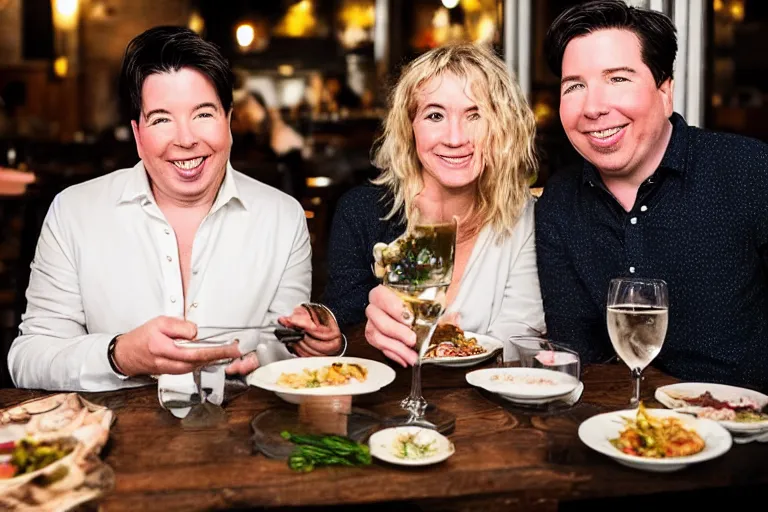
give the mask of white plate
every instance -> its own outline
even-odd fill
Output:
[[[570,393],[566,395],[558,397],[537,399],[526,399],[516,398],[506,395],[498,394],[501,398],[510,402],[525,405],[543,405],[558,401],[562,401],[572,405],[576,404],[580,399],[584,389],[584,384],[580,381],[576,388]]]
[[[490,368],[472,371],[466,375],[467,382],[473,385],[501,395],[506,398],[521,400],[528,400],[557,399],[569,395],[579,385],[579,381],[569,374],[545,369],[521,367],[507,367],[505,368]],[[525,381],[535,381],[539,379],[546,379],[552,383],[529,383]],[[515,379],[515,381],[501,380],[504,378]],[[495,376],[498,380],[493,380]]]
[[[756,402],[761,409],[768,403],[768,396],[756,391],[739,387],[710,383],[678,383],[657,388],[655,392],[655,399],[669,408],[678,409],[688,408],[694,413],[695,408],[687,405],[684,401],[674,398],[674,396],[684,396],[690,398],[698,397],[706,391],[710,392],[715,399],[723,401],[735,401],[742,397],[750,399]],[[731,432],[742,434],[764,432],[768,432],[768,420],[753,423],[730,421],[717,421]]]
[[[483,335],[465,331],[465,338],[476,338],[479,345],[485,348],[486,352],[476,355],[460,357],[449,357],[429,358],[423,359],[423,364],[431,364],[448,367],[467,367],[475,365],[487,360],[494,356],[496,352],[503,349],[503,343],[497,339],[487,335]]]
[[[452,442],[446,437],[434,430],[411,426],[402,426],[384,429],[372,434],[369,440],[370,452],[372,456],[389,463],[408,466],[422,466],[442,462],[454,454],[455,448]],[[395,455],[395,444],[398,437],[403,434],[417,434],[415,439],[418,443],[435,442],[436,452],[428,457],[417,459],[404,459]]]
[[[637,413],[636,409],[605,413],[594,416],[586,420],[579,426],[578,435],[582,442],[592,449],[612,458],[621,464],[637,469],[656,472],[669,472],[682,469],[688,465],[712,459],[726,453],[732,445],[732,439],[729,433],[715,421],[703,419],[698,419],[690,415],[664,409],[647,409],[648,414],[659,417],[671,416],[679,419],[687,425],[695,429],[705,442],[705,449],[694,455],[661,459],[647,458],[625,454],[611,444],[609,440],[618,437],[620,432],[626,427],[623,418],[635,418]]]
[[[344,396],[365,394],[375,392],[392,382],[395,377],[395,371],[385,364],[372,360],[350,357],[308,357],[306,358],[296,358],[279,361],[261,367],[247,375],[246,382],[250,385],[278,393],[288,395],[315,396],[332,396],[337,395]],[[354,379],[343,385],[300,389],[295,389],[277,384],[278,379],[282,373],[298,373],[306,369],[314,370],[335,363],[352,363],[367,367],[368,373],[366,380],[361,383]]]

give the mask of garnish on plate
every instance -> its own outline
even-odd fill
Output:
[[[551,379],[542,377],[501,374],[496,374],[490,377],[490,381],[501,382],[505,382],[517,384],[534,385],[543,385],[552,386],[557,385],[557,382]]]
[[[353,363],[335,363],[315,369],[309,369],[305,368],[302,372],[294,373],[282,373],[278,379],[276,384],[294,389],[317,388],[322,387],[343,385],[349,383],[352,378],[362,383],[367,379],[368,370],[365,366]]]
[[[614,447],[627,454],[647,458],[663,458],[689,456],[701,452],[705,447],[705,442],[697,432],[683,423],[680,419],[672,417],[657,417],[647,412],[645,406],[641,403],[635,418],[623,418],[625,422],[625,427],[620,433],[618,438],[609,440]]]
[[[419,439],[421,432],[404,433],[397,436],[393,442],[392,453],[397,457],[401,459],[417,460],[426,458],[436,454],[437,450],[436,444],[437,440],[433,439],[428,441]]]
[[[708,390],[700,395],[695,397],[679,395],[677,393],[669,394],[671,398],[682,401],[689,406],[698,407],[696,414],[697,417],[710,419],[718,421],[733,421],[743,423],[750,423],[768,421],[768,414],[762,413],[757,402],[747,397],[740,397],[735,400],[717,400]]]
[[[11,460],[0,464],[0,479],[5,479],[33,472],[46,467],[63,458],[73,451],[76,442],[68,438],[56,441],[38,441],[27,437],[14,442],[4,443],[0,447],[0,453],[11,454]]]
[[[446,323],[438,325],[435,330],[430,341],[430,344],[423,358],[457,357],[466,357],[486,353],[486,349],[479,345],[476,338],[466,338],[463,330],[455,325]]]

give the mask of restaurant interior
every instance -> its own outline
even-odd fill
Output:
[[[558,13],[579,0],[537,0],[531,3],[500,0],[117,0],[0,0],[0,286],[0,360],[4,361],[25,307],[24,293],[40,227],[53,197],[65,187],[135,164],[138,159],[129,123],[118,103],[117,77],[127,42],[142,31],[156,25],[185,25],[221,47],[236,71],[238,95],[250,90],[258,99],[261,122],[254,128],[236,106],[233,121],[234,144],[231,161],[236,169],[295,196],[304,207],[311,234],[314,263],[314,298],[322,292],[327,254],[327,238],[336,200],[349,188],[373,178],[377,172],[370,163],[370,148],[380,129],[387,102],[387,92],[400,67],[424,51],[450,41],[463,40],[492,45],[501,56],[510,54],[511,41],[521,41],[520,30],[528,41],[527,93],[536,116],[539,174],[532,186],[541,190],[549,176],[578,159],[558,123],[558,79],[547,70],[540,45],[547,27]],[[702,109],[698,125],[768,140],[768,52],[756,51],[768,30],[768,3],[761,0],[710,0],[703,14]],[[273,133],[286,133],[287,152],[275,153]],[[522,4],[528,5],[527,26],[504,18],[519,13]],[[12,387],[5,364],[0,365],[0,387]],[[658,2],[670,10],[671,2]]]
[[[253,506],[299,510],[492,510],[575,511],[716,508],[765,499],[768,401],[760,392],[747,395],[757,425],[722,426],[726,421],[692,418],[706,430],[684,430],[700,452],[659,456],[628,452],[638,446],[653,452],[654,444],[632,436],[645,419],[641,400],[636,423],[621,417],[631,382],[625,365],[599,364],[586,369],[575,352],[551,343],[515,346],[520,360],[508,365],[504,344],[425,365],[424,389],[430,401],[420,413],[448,412],[446,422],[422,430],[440,432],[438,454],[430,461],[395,460],[390,439],[376,447],[373,426],[408,409],[407,401],[422,392],[421,364],[414,377],[368,345],[361,325],[346,332],[357,351],[343,360],[366,361],[362,377],[344,377],[363,390],[342,396],[330,391],[312,396],[318,376],[302,368],[310,358],[287,358],[293,372],[259,382],[272,364],[264,364],[243,381],[228,378],[220,394],[227,409],[207,431],[176,412],[207,407],[199,368],[195,368],[195,401],[173,409],[159,385],[96,393],[48,395],[38,390],[15,389],[5,361],[26,307],[25,293],[41,227],[54,197],[67,187],[137,164],[138,158],[130,121],[118,99],[118,76],[127,43],[146,29],[162,25],[186,26],[220,47],[235,72],[231,162],[234,169],[293,196],[303,207],[312,246],[313,300],[321,298],[326,278],[329,233],[337,201],[345,192],[378,176],[370,156],[387,110],[388,95],[401,67],[427,50],[458,40],[492,46],[517,78],[535,114],[538,172],[529,186],[539,196],[553,175],[581,162],[559,123],[560,80],[548,69],[541,45],[548,27],[562,11],[585,0],[0,0],[0,510],[10,502],[2,479],[16,480],[17,488],[55,489],[46,495],[23,491],[19,502],[46,504],[45,510],[255,510]],[[672,17],[680,37],[674,104],[690,125],[768,140],[768,39],[768,0],[625,0],[631,4],[664,11]],[[84,468],[74,484],[73,474],[2,474],[10,459],[4,429],[22,424],[26,435],[45,433],[45,417],[88,450],[78,454],[73,447],[45,464]],[[557,366],[558,382],[534,383],[567,387],[561,394],[508,396],[492,387],[505,370],[539,370]],[[643,393],[677,413],[710,393],[710,384],[693,383],[696,397],[680,398],[678,386],[687,386],[649,366],[642,376]],[[331,435],[319,440],[282,430],[284,416],[329,422]],[[321,450],[328,466],[369,466],[378,461],[375,469],[343,467],[315,471],[311,454]],[[728,457],[679,472],[686,466],[723,456],[734,446]],[[10,444],[15,456],[24,440],[20,433]],[[481,362],[487,367],[465,374],[464,370]],[[104,505],[77,506],[103,497]],[[277,385],[288,376],[302,382]],[[634,374],[638,399],[641,375]]]

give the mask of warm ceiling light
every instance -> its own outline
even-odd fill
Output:
[[[77,12],[78,8],[78,0],[55,0],[55,9],[57,14],[68,17],[74,16]]]
[[[459,0],[442,0],[442,4],[447,8],[450,9],[454,8],[459,4]]]
[[[77,18],[79,6],[79,0],[52,0],[54,25],[60,29],[70,29],[75,27],[77,23]]]
[[[53,69],[54,73],[57,77],[62,78],[66,77],[68,72],[68,58],[64,56],[59,56],[61,57],[56,58],[53,65]]]
[[[739,22],[743,21],[745,13],[744,4],[738,1],[736,1],[731,4],[730,9],[730,13],[733,19]]]
[[[238,44],[242,47],[246,47],[250,46],[253,41],[255,37],[255,33],[254,29],[251,25],[246,23],[238,26],[236,30],[236,37]]]
[[[204,20],[197,12],[193,12],[190,16],[188,23],[188,28],[198,34],[202,34],[204,27]]]
[[[306,178],[306,185],[311,188],[320,188],[329,187],[332,183],[332,179],[328,177],[320,176],[316,177],[310,177]]]

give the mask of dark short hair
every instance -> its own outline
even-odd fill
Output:
[[[217,46],[203,39],[193,31],[187,28],[171,26],[160,26],[148,30],[137,36],[128,44],[123,61],[120,77],[120,96],[122,105],[131,120],[138,120],[141,114],[142,102],[142,89],[144,81],[152,74],[175,72],[185,67],[192,68],[202,73],[213,83],[225,112],[232,108],[234,76],[228,62],[224,57]]]
[[[630,7],[622,0],[599,0],[578,5],[568,9],[557,17],[546,34],[544,46],[546,58],[550,68],[558,76],[562,76],[563,55],[568,44],[572,39],[600,30],[609,29],[619,29],[632,31],[640,40],[642,61],[649,67],[657,86],[673,76],[673,70],[677,49],[676,29],[670,18],[660,12]]]

